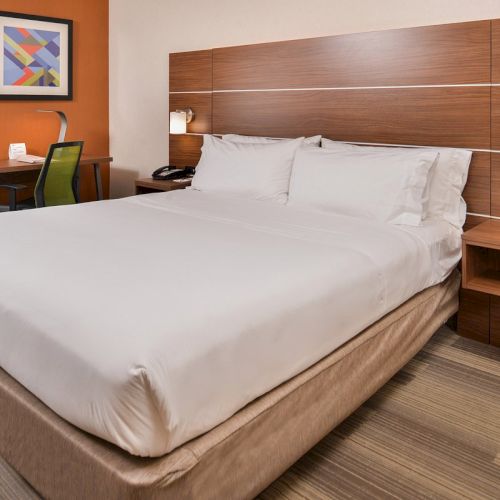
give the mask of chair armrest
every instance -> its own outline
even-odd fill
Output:
[[[0,184],[0,188],[2,188],[10,190],[20,191],[28,188],[27,187],[27,186],[19,184]]]
[[[17,210],[17,202],[16,200],[17,196],[17,192],[27,188],[27,186],[19,184],[0,184],[0,189],[7,189],[9,192],[9,211],[13,211]]]

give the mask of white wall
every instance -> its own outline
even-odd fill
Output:
[[[500,0],[204,0],[110,0],[110,129],[111,153],[114,157],[111,178],[111,196],[132,195],[134,178],[148,176],[152,170],[168,162],[168,54],[172,52],[336,34],[493,18],[500,18]]]

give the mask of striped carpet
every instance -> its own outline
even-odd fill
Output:
[[[500,500],[500,349],[458,337],[444,326],[419,354],[384,387],[260,495],[259,499],[383,499],[387,498],[414,499],[456,499],[460,498]],[[0,460],[0,499],[19,500],[38,498],[25,482]]]

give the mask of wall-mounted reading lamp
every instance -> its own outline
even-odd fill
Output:
[[[60,119],[60,128],[59,132],[58,143],[60,143],[64,142],[65,136],[67,129],[67,119],[65,113],[61,111],[53,110],[46,110],[38,109],[37,112],[46,112],[46,113],[50,112],[57,113]]]
[[[194,118],[194,113],[191,108],[185,108],[187,109],[178,110],[170,112],[170,134],[185,134],[187,130],[187,124],[191,122]]]

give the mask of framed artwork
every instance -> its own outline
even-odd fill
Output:
[[[72,21],[69,20],[20,14],[0,11],[0,31],[2,47],[0,55],[0,99],[21,100],[72,100]]]

